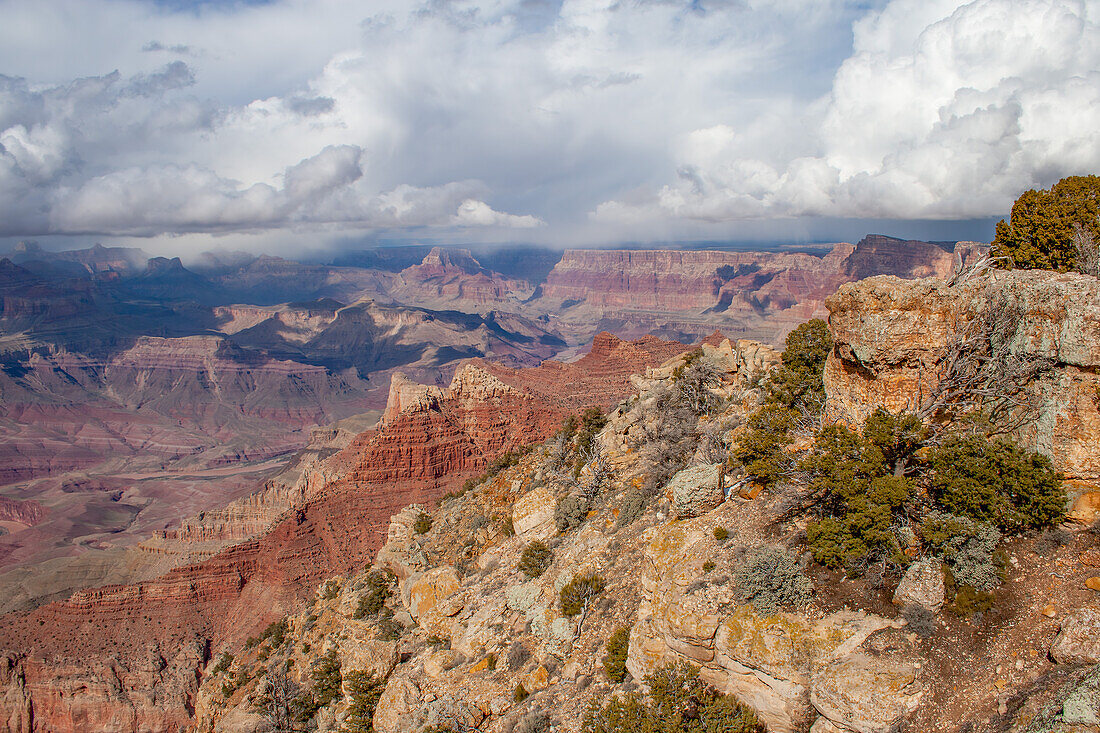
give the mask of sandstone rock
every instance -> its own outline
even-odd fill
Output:
[[[521,677],[520,682],[529,693],[544,689],[549,685],[549,674],[544,666],[540,665],[534,671],[527,675]]]
[[[842,728],[826,717],[823,716],[818,718],[811,727],[809,733],[851,733],[850,729]]]
[[[389,680],[376,706],[373,722],[374,728],[382,733],[402,733],[409,728],[407,722],[419,708],[422,694],[418,685],[410,678],[394,676]]]
[[[893,597],[893,602],[897,605],[904,607],[911,604],[919,605],[933,612],[938,612],[943,606],[945,599],[945,589],[941,564],[936,558],[926,558],[913,563],[906,570]]]
[[[1051,656],[1060,663],[1096,664],[1100,662],[1100,607],[1093,606],[1080,609],[1064,618],[1060,631],[1051,648]]]
[[[397,643],[367,637],[364,629],[357,625],[346,627],[346,638],[342,640],[339,646],[341,665],[343,669],[364,671],[379,678],[386,678],[398,664],[400,657]]]
[[[467,704],[452,695],[444,695],[439,698],[428,702],[423,708],[423,725],[429,728],[456,731],[476,729],[486,715],[477,707]]]
[[[1076,498],[1073,503],[1067,514],[1067,519],[1079,522],[1086,524],[1090,524],[1100,518],[1100,491],[1086,491]]]
[[[435,609],[440,603],[451,596],[461,586],[458,577],[453,567],[445,566],[432,569],[410,580],[408,587],[408,609],[415,619],[419,622],[431,611]]]
[[[954,332],[955,325],[971,317],[977,305],[987,301],[992,291],[1019,305],[1024,315],[1011,347],[1017,352],[1052,359],[1054,369],[1043,379],[1028,386],[1027,399],[1037,408],[1038,420],[1019,434],[1024,444],[1050,456],[1055,466],[1069,478],[1096,482],[1100,477],[1100,415],[1095,406],[1100,380],[1100,280],[1083,275],[1032,270],[997,271],[954,287],[935,279],[908,281],[884,275],[845,285],[827,299],[830,328],[835,344],[825,367],[826,417],[858,425],[879,406],[895,412],[907,408],[921,389],[927,394],[937,357]]]
[[[1100,576],[1092,576],[1087,578],[1085,582],[1085,586],[1090,589],[1096,591],[1100,591]]]
[[[512,513],[513,528],[518,536],[528,541],[535,539],[545,539],[555,534],[554,514],[556,503],[556,498],[550,486],[543,485],[525,494],[516,501]]]
[[[232,709],[220,719],[214,728],[215,733],[269,733],[275,730],[274,725],[266,718],[254,712],[249,708],[236,707]]]
[[[903,718],[916,709],[926,689],[913,664],[899,657],[878,657],[857,653],[830,662],[814,675],[811,685],[811,700],[821,714],[840,726],[861,733],[890,733]]]
[[[446,672],[460,664],[463,659],[462,655],[450,649],[442,649],[432,653],[425,658],[424,663],[424,670],[428,677],[434,679],[438,679]]]
[[[721,473],[721,464],[714,464],[688,468],[680,471],[671,479],[663,491],[671,497],[674,516],[679,519],[695,517],[710,511],[724,499],[723,490],[718,484]]]

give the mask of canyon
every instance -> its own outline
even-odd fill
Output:
[[[115,247],[55,255],[29,247],[0,262],[0,379],[4,531],[0,539],[0,634],[7,650],[0,683],[8,686],[3,711],[11,730],[178,729],[189,720],[199,678],[214,649],[237,645],[267,622],[296,610],[326,576],[353,574],[369,563],[385,541],[390,517],[412,503],[432,506],[499,458],[549,438],[566,417],[594,404],[605,408],[632,394],[631,376],[660,365],[693,344],[749,336],[777,345],[796,324],[827,313],[827,298],[840,286],[871,273],[915,277],[950,275],[982,250],[974,243],[927,244],[871,235],[856,245],[838,244],[808,252],[567,250],[541,278],[526,280],[521,259],[505,275],[485,267],[469,251],[432,248],[411,264],[398,255],[377,268],[302,264],[271,257],[213,255],[192,266]]]

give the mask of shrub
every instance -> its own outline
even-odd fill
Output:
[[[586,498],[575,493],[572,493],[557,500],[554,516],[556,529],[560,532],[568,532],[582,524],[588,513],[589,503]]]
[[[992,590],[1003,582],[1005,575],[1003,555],[996,550],[1001,535],[991,524],[975,522],[967,518],[933,510],[926,516],[921,525],[921,533],[930,550],[947,563],[954,581],[981,590]]]
[[[722,375],[714,365],[702,359],[703,350],[699,348],[688,354],[685,363],[675,368],[672,377],[679,401],[683,402],[695,416],[707,415],[719,408],[724,401],[711,390],[722,384]]]
[[[716,563],[712,560],[708,560],[703,563],[702,569],[704,573],[708,573],[712,571],[716,568]]]
[[[216,675],[229,669],[234,660],[233,655],[226,652],[223,652],[219,657],[215,665],[211,670],[210,675]]]
[[[509,669],[513,671],[520,669],[530,657],[530,652],[526,646],[520,641],[516,639],[509,647],[507,653],[507,661]]]
[[[1032,451],[1023,450],[1005,441],[969,437],[953,440],[932,451],[930,461],[934,471],[930,487],[934,500],[948,511],[979,521],[991,522],[999,528],[1014,531],[1026,528],[1039,528],[1056,523],[1065,514],[1066,498],[1059,473],[1055,472],[1048,458]]]
[[[553,561],[553,553],[542,541],[533,541],[526,546],[517,565],[517,569],[524,573],[530,580],[541,576]]]
[[[1032,269],[1072,270],[1077,264],[1077,254],[1074,239],[1076,228],[1080,225],[1094,237],[1100,237],[1100,176],[1071,176],[1061,180],[1048,190],[1030,190],[1020,195],[1012,207],[1009,224],[1002,220],[997,224],[992,250],[995,255],[1010,257],[1014,267]]]
[[[622,496],[620,510],[617,520],[616,527],[620,529],[624,527],[628,526],[638,519],[644,513],[646,506],[646,494],[639,489],[633,488],[626,491]]]
[[[596,436],[606,424],[607,420],[600,408],[594,406],[586,409],[581,415],[579,428],[577,432],[577,453],[582,456],[588,453],[591,448]]]
[[[609,638],[605,648],[606,654],[603,660],[603,666],[610,681],[616,683],[622,682],[625,678],[627,672],[626,667],[629,645],[630,627],[619,627]]]
[[[354,619],[361,619],[367,617],[377,617],[382,610],[387,600],[392,594],[392,585],[395,579],[394,574],[388,570],[374,570],[366,575],[367,593],[360,597],[357,608],[353,615]]]
[[[413,528],[415,534],[425,534],[430,530],[433,524],[432,516],[425,512],[421,511],[418,515],[414,523]]]
[[[496,669],[497,665],[497,656],[494,652],[487,655],[486,660],[487,664],[486,669],[492,671]]]
[[[745,468],[747,474],[756,482],[767,488],[779,480],[790,463],[787,448],[792,441],[790,431],[798,413],[788,406],[777,403],[767,403],[751,415],[748,421],[747,430],[743,433],[733,451],[733,455]]]
[[[714,538],[718,541],[723,542],[729,538],[729,531],[723,526],[716,526],[713,531]]]
[[[812,584],[802,571],[797,557],[782,548],[770,546],[765,546],[751,549],[733,570],[733,583],[740,603],[752,603],[757,612],[766,615],[771,615],[784,608],[798,607],[807,604],[812,596]]]
[[[792,407],[804,406],[813,409],[819,409],[824,402],[824,390],[823,373],[826,359],[833,345],[826,323],[821,319],[813,319],[795,328],[787,337],[782,357],[782,366],[772,374],[766,385],[769,401]]]
[[[580,575],[575,575],[571,581],[561,588],[559,598],[563,615],[569,617],[580,615],[586,610],[595,596],[602,592],[605,586],[604,580],[599,575],[592,573]]]
[[[527,713],[521,718],[513,729],[513,733],[547,733],[550,729],[550,719],[543,711],[535,710]]]
[[[513,701],[518,703],[526,700],[530,693],[526,689],[522,683],[517,683],[513,693]]]
[[[684,664],[659,668],[644,678],[651,692],[645,697],[632,692],[624,696],[615,696],[602,707],[596,699],[582,723],[583,733],[765,733],[765,727],[750,709],[731,696],[721,694],[698,678],[698,668]]]
[[[932,611],[918,604],[909,604],[902,610],[902,615],[907,621],[906,629],[911,632],[915,633],[922,638],[928,638],[935,632],[935,616]]]
[[[348,733],[373,733],[373,715],[385,687],[385,680],[365,671],[351,671],[345,677],[345,683],[349,702],[344,721],[344,730]]]

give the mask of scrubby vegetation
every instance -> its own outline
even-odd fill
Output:
[[[594,598],[604,590],[605,583],[602,577],[594,573],[576,574],[572,580],[561,588],[559,595],[562,615],[569,617],[582,615],[586,612]]]
[[[772,615],[781,610],[788,610],[803,606],[811,600],[813,586],[810,580],[802,571],[799,559],[791,553],[779,547],[765,546],[749,550],[733,570],[732,579],[740,602],[752,604],[759,614]]]
[[[619,627],[609,638],[605,647],[605,656],[602,663],[609,680],[614,683],[622,682],[627,674],[626,663],[629,647],[630,627]]]
[[[344,732],[349,733],[373,733],[373,720],[375,709],[385,687],[385,680],[367,672],[361,671],[354,671],[347,674],[344,679],[344,684],[347,689],[348,705],[344,720]]]
[[[547,545],[540,541],[533,541],[526,546],[520,558],[517,568],[530,579],[538,578],[550,566],[553,560],[553,553]]]
[[[647,697],[634,692],[613,697],[606,705],[594,705],[583,722],[582,730],[586,733],[764,733],[765,728],[750,709],[731,696],[721,694],[699,679],[697,668],[684,664],[660,668],[644,678],[650,691]]]
[[[414,534],[424,534],[431,530],[433,521],[429,513],[421,511],[414,522],[413,528]]]
[[[393,586],[397,579],[389,570],[375,570],[366,575],[366,593],[360,597],[354,616],[357,619],[378,617],[382,611],[386,602],[393,593]]]
[[[765,487],[774,485],[790,467],[791,459],[787,449],[792,441],[791,433],[802,414],[813,414],[819,411],[824,401],[823,371],[825,362],[832,345],[825,322],[815,318],[793,330],[786,339],[782,365],[764,380],[765,403],[749,417],[747,430],[740,439],[733,455],[744,467],[749,476]]]

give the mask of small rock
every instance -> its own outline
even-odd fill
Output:
[[[1070,663],[1093,664],[1100,662],[1100,608],[1090,607],[1081,609],[1067,616],[1062,622],[1060,632],[1051,648],[1051,656],[1060,663]]]
[[[1055,604],[1048,604],[1041,609],[1040,613],[1044,616],[1050,618],[1054,618],[1057,614],[1057,610]]]
[[[672,497],[674,516],[679,519],[689,518],[699,516],[709,511],[723,501],[724,495],[719,483],[721,472],[721,464],[713,464],[687,468],[677,473],[666,486],[665,494]]]
[[[521,682],[526,690],[530,693],[546,688],[549,683],[549,674],[545,667],[540,665],[537,669],[521,678]]]
[[[905,573],[893,597],[893,602],[899,606],[918,605],[937,613],[943,606],[945,599],[945,589],[942,569],[940,563],[931,557],[911,564]]]
[[[1100,591],[1100,576],[1093,576],[1088,578],[1085,582],[1085,586],[1090,589],[1096,591]]]

